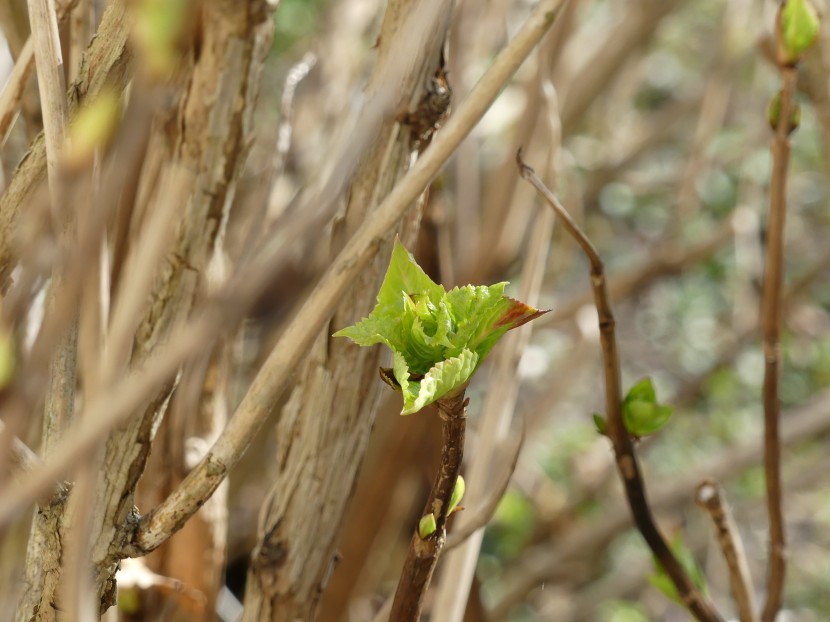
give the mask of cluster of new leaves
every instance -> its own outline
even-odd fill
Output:
[[[441,398],[450,396],[463,389],[486,355],[505,332],[544,313],[502,294],[507,283],[500,283],[490,286],[466,286],[446,291],[427,276],[400,242],[396,240],[390,264],[377,297],[378,304],[369,316],[356,324],[336,332],[335,336],[346,336],[362,347],[384,342],[393,352],[393,368],[381,371],[384,379],[403,394],[404,402],[402,414],[410,414]]]
[[[631,387],[624,400],[622,406],[623,419],[628,432],[637,437],[643,437],[655,433],[666,424],[672,414],[671,406],[657,403],[655,388],[650,378],[644,378]],[[595,413],[594,418],[595,425],[601,434],[607,434],[607,423],[602,415]]]

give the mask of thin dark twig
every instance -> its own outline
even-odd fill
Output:
[[[740,622],[756,622],[757,616],[751,577],[742,542],[728,506],[724,502],[721,488],[715,481],[705,480],[698,487],[695,494],[695,502],[710,515],[717,533],[718,541],[729,570],[731,592],[737,608]]]
[[[770,184],[770,208],[768,220],[765,271],[763,287],[762,317],[763,347],[765,364],[763,386],[764,426],[764,464],[769,522],[769,555],[767,585],[767,596],[762,615],[763,622],[773,622],[782,605],[785,574],[785,528],[783,515],[780,464],[780,434],[779,429],[780,409],[779,396],[780,364],[780,339],[782,316],[783,263],[787,172],[790,153],[790,122],[796,84],[796,68],[781,66],[781,73],[783,83],[779,121],[772,143],[772,168]]]
[[[474,510],[475,514],[471,520],[448,535],[444,551],[447,552],[459,546],[474,533],[487,525],[493,516],[501,500],[505,493],[515,471],[525,438],[525,426],[523,425],[520,435],[513,444],[514,446],[511,453],[509,461],[502,470],[501,477],[493,486],[485,500]]]
[[[429,586],[434,569],[446,539],[446,523],[450,500],[461,468],[466,428],[466,401],[463,390],[459,395],[436,401],[442,424],[442,449],[441,466],[434,482],[424,514],[432,513],[436,520],[436,530],[426,538],[420,538],[417,527],[413,535],[395,595],[389,619],[392,622],[417,622],[420,618],[424,596]]]
[[[591,281],[598,317],[603,358],[608,435],[613,444],[618,471],[621,476],[634,522],[649,547],[676,587],[678,596],[695,618],[702,621],[723,621],[722,617],[708,600],[695,586],[669,547],[656,525],[646,497],[645,485],[641,475],[632,440],[623,422],[620,366],[615,333],[615,323],[608,296],[602,261],[596,249],[558,200],[539,178],[533,169],[524,163],[519,149],[517,160],[521,176],[532,184],[561,220],[563,225],[580,247],[589,261]]]

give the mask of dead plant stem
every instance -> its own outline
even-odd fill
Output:
[[[717,534],[718,541],[729,570],[730,587],[738,612],[740,622],[757,622],[757,614],[749,569],[742,542],[728,506],[724,503],[722,491],[719,485],[712,480],[706,480],[698,486],[695,495],[695,502],[710,515]]]

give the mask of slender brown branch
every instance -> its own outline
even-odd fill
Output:
[[[768,220],[765,270],[763,287],[762,318],[763,346],[765,366],[763,388],[764,424],[764,464],[769,522],[769,560],[767,582],[767,596],[762,615],[763,622],[774,622],[782,604],[785,573],[785,528],[783,515],[780,464],[780,439],[779,424],[780,414],[779,391],[780,369],[780,339],[782,316],[783,263],[787,172],[790,153],[789,137],[791,112],[794,108],[794,96],[796,84],[796,68],[781,66],[781,73],[783,83],[779,121],[772,143],[772,168],[770,186],[770,207]]]
[[[446,523],[450,500],[460,471],[463,454],[466,424],[466,401],[463,390],[459,395],[438,400],[437,405],[442,424],[442,450],[441,465],[423,514],[432,513],[436,518],[436,530],[426,538],[421,538],[417,528],[413,534],[391,609],[390,620],[394,622],[417,622],[420,618],[424,598],[446,539]]]
[[[728,506],[724,503],[720,486],[712,480],[705,480],[698,487],[695,494],[695,502],[710,515],[717,533],[719,543],[729,570],[731,592],[737,607],[740,622],[756,622],[757,616],[751,578],[742,542]]]
[[[703,621],[719,621],[723,619],[711,603],[695,586],[665,541],[654,520],[646,495],[645,485],[641,475],[632,440],[623,422],[620,367],[615,334],[615,322],[611,308],[604,275],[604,266],[596,249],[558,200],[529,166],[521,160],[521,150],[516,154],[521,176],[533,185],[562,221],[563,225],[579,245],[589,261],[594,300],[598,315],[604,370],[608,435],[613,445],[617,464],[624,486],[629,506],[636,526],[659,562],[673,582],[682,601],[696,619]]]
[[[475,532],[487,525],[493,516],[501,500],[505,493],[515,471],[525,438],[525,431],[523,425],[521,435],[514,441],[510,459],[502,470],[498,481],[493,484],[487,497],[472,511],[473,518],[448,535],[446,544],[444,548],[445,553],[460,545]]]

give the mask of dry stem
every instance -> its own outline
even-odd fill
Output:
[[[441,466],[435,480],[427,503],[424,510],[424,515],[432,513],[436,520],[436,530],[426,538],[422,538],[416,528],[413,534],[391,609],[390,620],[394,622],[417,622],[420,618],[423,601],[446,538],[446,523],[450,501],[461,467],[465,438],[467,401],[462,390],[457,396],[437,400],[437,405],[442,424],[442,449]]]
[[[531,183],[561,219],[564,227],[575,240],[589,261],[591,280],[598,317],[604,366],[606,406],[609,436],[613,445],[618,469],[622,479],[630,509],[636,526],[661,565],[672,580],[683,603],[699,621],[721,621],[722,617],[693,583],[670,549],[655,523],[646,496],[645,484],[642,478],[631,438],[623,422],[620,367],[615,334],[615,323],[606,287],[603,264],[596,249],[558,200],[539,178],[532,169],[523,162],[519,151],[517,160],[522,177]]]
[[[764,359],[765,363],[763,387],[764,422],[764,462],[769,522],[769,561],[767,583],[767,597],[762,614],[762,622],[774,622],[782,604],[785,573],[785,529],[782,505],[779,420],[780,416],[779,390],[780,370],[780,338],[782,319],[783,264],[787,171],[790,153],[789,126],[796,83],[796,70],[791,67],[781,67],[783,84],[779,122],[772,143],[772,169],[770,185],[770,207],[767,230],[767,248],[763,288],[762,321]]]
[[[699,485],[695,494],[695,502],[702,508],[709,513],[717,533],[719,543],[729,570],[731,592],[737,606],[740,622],[755,622],[757,618],[751,579],[749,569],[741,539],[729,509],[723,501],[720,486],[712,480],[706,480]]]

